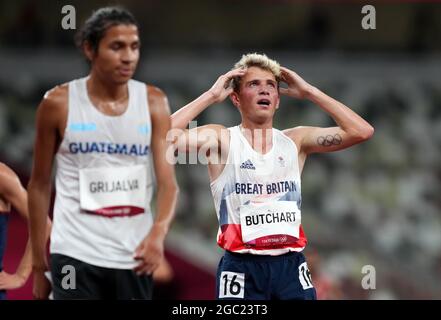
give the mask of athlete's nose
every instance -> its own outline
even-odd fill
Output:
[[[265,87],[267,86],[261,86],[259,89],[259,95],[269,95],[269,92],[267,88]]]
[[[125,63],[131,63],[135,61],[136,59],[137,53],[129,47],[124,50],[123,51],[121,58],[121,60]]]

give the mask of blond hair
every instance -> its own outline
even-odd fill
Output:
[[[233,69],[242,68],[257,67],[264,70],[271,72],[275,77],[277,82],[281,81],[280,80],[281,74],[280,64],[276,61],[267,57],[265,54],[252,53],[248,53],[243,55],[239,61],[235,64]],[[240,86],[241,77],[234,77],[231,84],[235,91],[239,91],[238,90]]]

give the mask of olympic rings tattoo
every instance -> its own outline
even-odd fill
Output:
[[[319,136],[317,139],[317,143],[322,146],[328,147],[329,146],[336,145],[340,145],[342,142],[342,137],[338,134],[333,135],[335,136],[330,135],[324,136]]]

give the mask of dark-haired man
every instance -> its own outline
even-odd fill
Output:
[[[150,299],[152,295],[152,273],[159,264],[163,256],[163,242],[173,216],[178,191],[173,168],[165,159],[167,145],[165,137],[170,127],[169,107],[165,94],[157,88],[131,79],[135,71],[140,56],[140,43],[137,23],[129,12],[116,6],[97,10],[87,21],[78,36],[78,43],[91,65],[89,76],[56,87],[46,93],[37,111],[36,134],[33,168],[29,187],[30,229],[33,245],[34,297],[38,299],[47,298],[50,288],[44,274],[48,266],[45,254],[45,241],[42,232],[49,207],[49,198],[51,191],[51,172],[55,158],[57,163],[54,219],[50,249],[54,299]],[[155,177],[157,182],[157,214],[153,222],[150,205]]]

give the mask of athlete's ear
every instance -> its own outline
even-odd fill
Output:
[[[280,94],[279,94],[276,101],[276,105],[275,109],[277,110],[279,108],[280,100]]]
[[[234,105],[234,107],[235,105],[238,109],[240,105],[238,93],[234,91],[229,95],[230,99]]]
[[[91,63],[93,59],[95,54],[95,51],[92,46],[88,41],[85,41],[83,45],[83,51],[87,59],[88,59]]]

